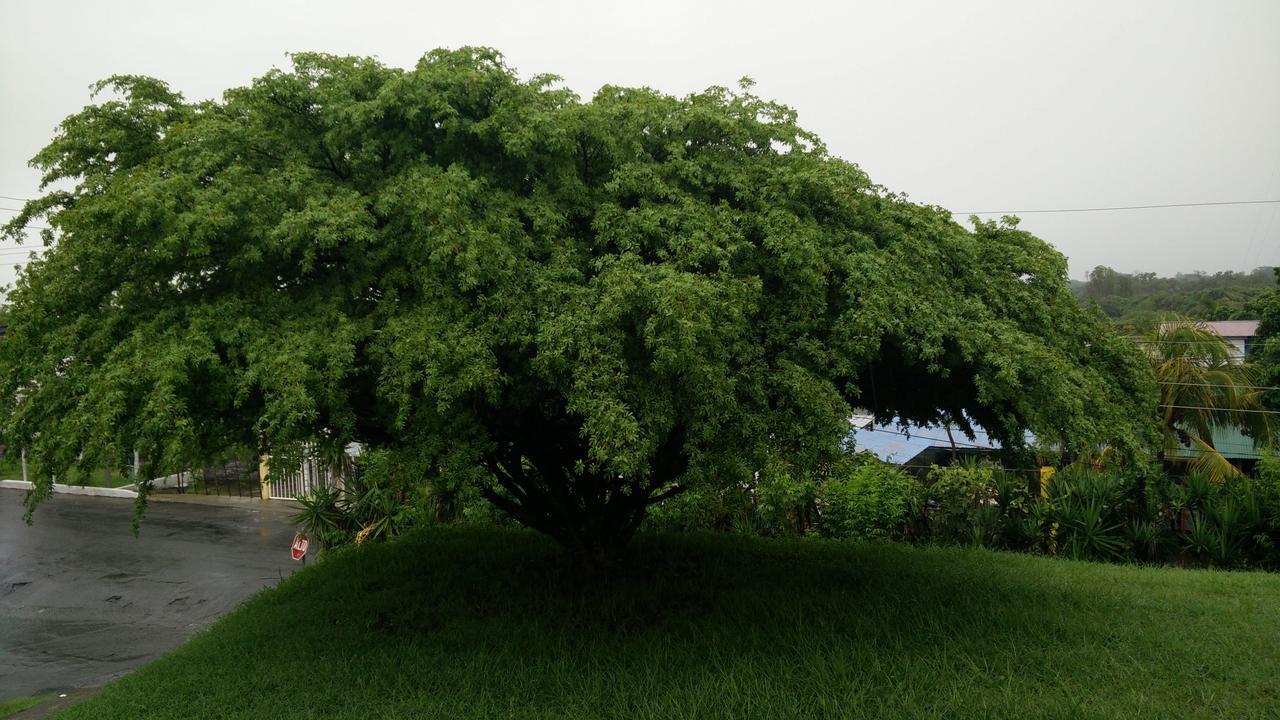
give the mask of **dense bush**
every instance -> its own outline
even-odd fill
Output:
[[[931,540],[944,543],[964,543],[987,544],[996,524],[992,513],[996,504],[996,490],[994,482],[994,468],[989,465],[966,461],[957,465],[931,468],[926,478],[928,486],[926,509],[928,535]]]
[[[967,522],[968,539],[990,547],[1036,552],[1076,559],[1157,563],[1226,568],[1280,568],[1280,495],[1271,464],[1257,479],[1243,478],[1221,485],[1195,474],[1179,479],[1158,476],[1149,478],[1130,472],[1067,467],[1046,481],[1041,495],[1032,495],[1030,483],[1007,479],[1009,475],[995,471],[992,484],[996,487],[996,503],[986,502],[965,516],[958,510],[939,516],[944,524],[929,535],[936,540],[964,541]],[[951,469],[942,473],[951,479],[951,488],[959,485],[958,478],[972,477],[974,472]]]
[[[716,484],[694,486],[670,500],[650,508],[645,524],[649,529],[679,531],[707,529],[767,536],[803,535],[811,531],[817,521],[817,497],[826,472],[816,477],[803,474],[781,461],[772,461],[747,481],[736,484]]]
[[[1042,477],[1038,470],[1006,469],[992,463],[966,462],[946,467],[933,466],[922,480],[866,454],[848,454],[815,474],[802,474],[784,462],[771,463],[743,483],[727,486],[699,485],[654,508],[645,524],[649,530],[678,531],[709,530],[767,536],[817,535],[826,538],[856,540],[898,540],[970,545],[1098,561],[1155,563],[1205,567],[1280,569],[1280,459],[1264,457],[1255,476],[1219,485],[1200,475],[1173,478],[1155,473],[1071,465]],[[299,500],[303,507],[293,521],[322,547],[385,540],[417,525],[456,522],[511,523],[462,482],[409,483],[414,457],[385,450],[366,453],[339,489],[320,489]]]
[[[298,499],[302,509],[292,518],[292,523],[323,549],[354,543],[377,542],[392,538],[413,527],[427,524],[469,521],[500,523],[506,521],[474,491],[474,486],[459,480],[441,477],[425,483],[418,481],[422,474],[415,471],[417,459],[410,454],[385,449],[366,452],[344,472],[338,487],[319,487]]]
[[[1129,542],[1124,534],[1126,523],[1134,521],[1129,500],[1134,485],[1123,476],[1077,468],[1068,468],[1055,474],[1046,486],[1046,518],[1050,521],[1049,551],[1074,559],[1119,560],[1125,557]]]
[[[923,489],[915,478],[893,466],[876,462],[868,462],[858,465],[851,473],[827,479],[820,492],[821,519],[816,528],[820,535],[831,538],[866,539],[901,538],[907,534],[908,526],[920,510],[924,494]]]

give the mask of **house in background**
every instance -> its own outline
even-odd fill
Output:
[[[851,419],[851,429],[849,440],[855,450],[869,452],[881,460],[898,465],[916,474],[923,475],[933,465],[949,465],[962,458],[992,458],[1001,448],[1000,444],[979,427],[974,427],[975,436],[971,439],[959,429],[945,425],[923,425],[909,424],[905,428],[897,424],[876,424],[872,416],[867,414],[855,414]]]
[[[1221,337],[1233,346],[1234,350],[1233,356],[1239,361],[1243,361],[1256,338],[1260,320],[1227,320],[1225,321],[1202,321],[1197,323]],[[1171,323],[1164,323],[1161,328],[1168,328]]]
[[[1254,468],[1261,457],[1262,450],[1259,443],[1242,432],[1239,428],[1232,427],[1212,426],[1212,443],[1214,448],[1226,459],[1243,472],[1248,473]],[[1166,451],[1166,459],[1188,461],[1199,456],[1200,450],[1188,443],[1184,443],[1175,450]]]
[[[1231,320],[1227,321],[1210,321],[1202,324],[1232,344],[1240,358],[1246,356],[1256,338],[1259,325],[1259,320]]]
[[[1221,455],[1243,471],[1249,472],[1261,456],[1261,445],[1238,428],[1214,426],[1212,430],[1212,445]],[[1199,323],[1225,340],[1234,348],[1232,357],[1237,362],[1244,362],[1257,336],[1260,320],[1229,320],[1225,321],[1204,321]],[[1181,448],[1165,453],[1169,459],[1188,460],[1196,458],[1200,452],[1189,443],[1183,443]]]

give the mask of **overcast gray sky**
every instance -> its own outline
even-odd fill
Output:
[[[432,47],[488,44],[501,50],[522,75],[553,72],[586,98],[603,84],[648,85],[677,95],[751,75],[760,94],[792,105],[835,154],[860,164],[879,184],[955,211],[995,211],[1280,199],[1280,0],[1120,1],[757,2],[740,0],[705,2],[449,2],[221,0],[203,3],[6,1],[0,31],[0,196],[30,197],[38,192],[38,177],[25,163],[50,137],[58,121],[88,103],[88,84],[113,73],[160,76],[191,99],[210,98],[286,62],[285,52],[303,50],[376,56],[389,65],[409,66]],[[1280,265],[1280,203],[1102,212],[1024,215],[1024,225],[1063,251],[1077,279],[1098,263],[1126,271],[1246,270],[1261,265]],[[0,247],[0,284],[11,281],[10,263],[23,256]]]

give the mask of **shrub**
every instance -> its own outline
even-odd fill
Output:
[[[820,504],[821,518],[817,528],[820,535],[831,538],[866,539],[903,537],[908,525],[921,509],[923,490],[915,478],[898,468],[879,462],[867,462],[857,466],[848,474],[831,478],[823,485]]]
[[[302,509],[290,519],[291,524],[313,541],[319,550],[335,547],[349,543],[351,539],[349,528],[350,524],[344,510],[341,506],[341,495],[336,488],[323,486],[315,488],[297,499]]]
[[[995,528],[993,532],[996,542],[1000,547],[1017,550],[1028,550],[1041,548],[1045,534],[1044,520],[1047,514],[1042,499],[1032,494],[1032,484],[1029,476],[1018,471],[1008,471],[997,467],[992,473],[992,486],[994,490],[997,511],[994,520]]]
[[[1086,468],[1070,466],[1056,473],[1048,485],[1047,492],[1051,523],[1055,530],[1054,542],[1057,552],[1073,559],[1108,560],[1122,560],[1132,545],[1132,538],[1128,537],[1125,528],[1133,502],[1134,482],[1120,474],[1101,472]]]
[[[680,532],[702,530],[754,532],[757,525],[754,521],[754,510],[750,489],[739,484],[720,486],[706,484],[693,487],[674,497],[652,507],[646,516],[645,527],[652,530]]]
[[[440,503],[434,483],[416,481],[423,476],[408,457],[391,450],[366,451],[346,474],[338,488],[321,486],[298,498],[302,509],[291,518],[291,523],[325,549],[347,544],[384,541],[397,536],[412,527],[441,519]]]
[[[926,508],[928,532],[931,540],[944,543],[970,543],[985,544],[991,539],[987,536],[996,529],[991,511],[982,510],[985,506],[997,504],[997,492],[995,484],[995,467],[966,459],[959,464],[947,467],[933,466],[927,476],[928,486]]]
[[[670,531],[709,530],[738,532],[766,536],[794,536],[807,534],[816,522],[819,488],[832,470],[831,466],[816,472],[804,471],[778,458],[772,458],[764,467],[739,481],[727,484],[694,483],[684,492],[649,509],[645,522],[645,528]],[[848,463],[846,458],[840,457],[833,467],[845,467]]]

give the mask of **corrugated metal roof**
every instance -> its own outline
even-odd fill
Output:
[[[904,428],[896,424],[888,425],[875,425],[865,422],[866,416],[855,415],[851,436],[855,451],[868,451],[883,461],[902,464],[909,461],[925,450],[934,447],[951,448],[951,441],[947,436],[947,429],[940,425],[921,425],[911,424]],[[951,432],[957,448],[964,450],[996,450],[1002,446],[979,427],[974,427],[975,437],[971,439],[958,429],[952,428]]]
[[[1229,320],[1227,321],[1211,321],[1203,323],[1212,331],[1224,338],[1250,338],[1256,336],[1260,320]]]
[[[1241,460],[1260,459],[1260,449],[1253,439],[1247,436],[1239,428],[1214,426],[1212,430],[1213,447],[1228,460]],[[1169,457],[1190,458],[1198,457],[1199,451],[1188,445],[1184,445],[1180,448],[1167,453]]]

